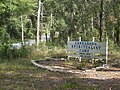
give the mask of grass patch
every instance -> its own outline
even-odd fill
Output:
[[[38,59],[36,60],[43,59],[46,57],[59,58],[67,58],[67,50],[64,48],[60,46],[50,46],[44,43],[40,43],[39,49],[37,51],[34,46],[33,49],[32,53],[30,57],[35,60]]]
[[[84,83],[80,82],[78,82],[80,81],[75,78],[70,78],[66,80],[63,84],[56,86],[54,90],[99,90],[99,87],[94,85],[95,86],[90,86]]]
[[[75,76],[72,74],[53,72],[52,72],[38,68],[33,65],[32,65],[30,60],[35,59],[45,59],[46,56],[55,57],[55,58],[66,57],[66,51],[64,48],[60,47],[50,47],[46,45],[43,44],[43,47],[41,44],[39,51],[36,51],[34,46],[33,49],[32,54],[27,58],[22,58],[7,60],[0,60],[0,90],[100,90],[100,89],[98,86],[100,84],[94,84],[94,82],[92,84],[92,81],[99,82],[99,81],[101,82],[103,81],[92,79],[85,79],[79,78]],[[79,68],[81,68],[87,65],[87,66],[91,66],[87,64],[86,61],[79,67],[80,63],[79,65],[76,60],[74,64],[78,65]],[[69,61],[69,63],[70,65],[72,61]],[[102,84],[101,87],[104,87]],[[101,90],[106,90],[104,89],[102,89]],[[119,56],[119,53],[118,54]],[[88,83],[89,82],[91,83]]]
[[[70,77],[75,77],[71,74],[55,72],[52,72],[42,69],[36,67],[32,65],[31,64],[30,60],[26,58],[22,58],[24,59],[10,60],[2,60],[0,63],[0,90],[71,90],[78,89],[87,90],[86,88],[84,89],[82,83],[78,83],[77,79],[74,79]],[[97,90],[95,89],[89,89],[92,90]],[[92,88],[90,87],[88,86],[88,88]]]

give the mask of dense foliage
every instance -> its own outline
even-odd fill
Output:
[[[80,37],[82,37],[82,40],[92,40],[92,37],[95,37],[97,41],[104,41],[105,37],[109,37],[110,42],[115,45],[120,46],[120,1],[118,0],[61,0],[41,0],[40,25],[40,34],[41,36],[44,32],[46,35],[50,33],[51,37],[51,42],[63,44],[66,44],[68,35],[72,40],[76,40]],[[40,0],[0,0],[0,45],[1,47],[5,45],[10,43],[10,40],[21,40],[21,36],[22,37],[26,39],[33,38],[35,39],[37,30],[36,31],[37,23],[37,19],[38,1]],[[23,34],[22,34],[24,31],[24,37]]]

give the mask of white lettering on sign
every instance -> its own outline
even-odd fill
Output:
[[[104,54],[105,56],[106,46],[105,42],[93,42],[87,41],[89,42],[81,41],[68,41],[68,51],[70,56],[74,56],[75,55],[81,57],[89,58],[93,58],[95,55],[96,54]]]

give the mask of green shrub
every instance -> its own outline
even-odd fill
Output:
[[[67,53],[66,49],[60,46],[53,45],[50,43],[47,44],[43,42],[41,42],[37,51],[36,48],[33,49],[32,54],[32,59],[44,59],[46,57],[59,58],[67,58]]]
[[[18,58],[23,57],[27,57],[31,55],[31,51],[32,49],[31,48],[26,46],[23,46],[19,49],[14,49],[10,51],[13,58],[15,58],[20,57]]]
[[[64,49],[60,47],[55,47],[51,49],[50,48],[48,53],[50,57],[57,58],[66,58],[67,57],[67,53],[66,49]]]
[[[7,59],[20,58],[26,57],[30,56],[32,51],[31,47],[23,46],[19,49],[10,49],[10,46],[6,45],[2,45],[0,48],[0,58],[3,59]]]
[[[9,43],[9,40],[10,36],[9,35],[4,28],[0,27],[0,45],[5,45]]]
[[[76,68],[81,70],[85,69],[86,65],[85,63],[81,63],[77,65],[76,64]]]
[[[0,58],[8,58],[9,56],[9,52],[8,54],[9,51],[9,47],[11,46],[7,45],[0,45]]]
[[[101,60],[99,60],[94,63],[94,67],[98,67],[103,65],[104,64],[106,63]]]

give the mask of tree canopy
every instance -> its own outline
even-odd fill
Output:
[[[120,1],[118,0],[61,0],[41,0],[40,24],[40,36],[42,33],[46,33],[46,34],[50,33],[52,42],[63,43],[67,43],[67,39],[68,35],[72,40],[75,40],[79,38],[77,37],[82,37],[83,40],[91,40],[91,37],[95,37],[99,41],[104,41],[104,37],[109,37],[112,42],[118,46],[120,46]],[[24,38],[36,38],[37,17],[38,1],[39,0],[0,0],[0,30],[4,30],[10,37],[10,39],[20,39],[21,37],[21,18],[21,14],[23,17],[23,29],[25,34]],[[57,39],[55,33],[59,32]]]

